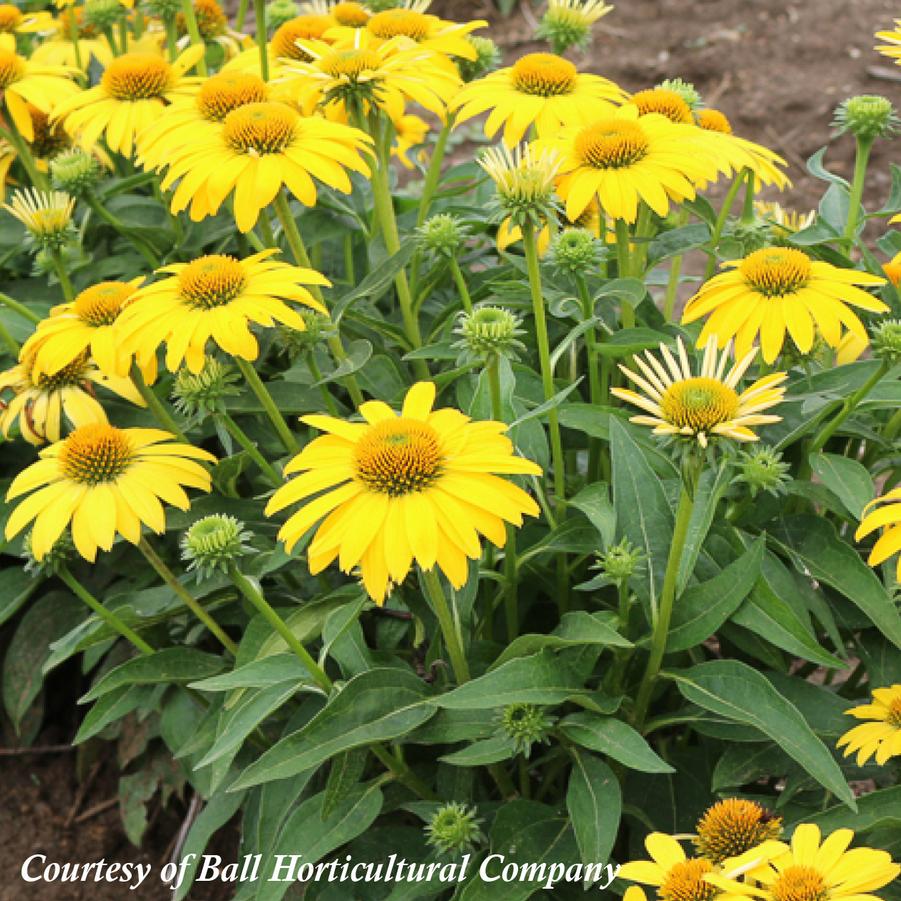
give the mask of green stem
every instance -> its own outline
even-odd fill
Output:
[[[4,324],[0,321],[0,342],[6,345],[13,357],[17,359],[21,348],[19,344],[10,333]]]
[[[850,190],[848,214],[843,239],[849,245],[853,244],[856,234],[860,208],[865,184],[866,176],[873,140],[857,138],[855,163]]]
[[[200,76],[206,77],[208,74],[205,57],[206,46],[200,33],[193,4],[193,0],[182,0],[182,9],[191,45],[201,46],[205,51],[196,64],[197,71]]]
[[[883,432],[883,437],[887,443],[891,443],[898,435],[901,430],[901,408],[892,415]]]
[[[343,246],[344,252],[344,259],[345,277],[349,285],[353,286],[356,282],[354,256],[353,234],[348,231],[344,236]]]
[[[146,384],[142,373],[137,363],[133,363],[130,374],[134,384],[149,409],[162,427],[176,435],[183,443],[189,443],[184,432],[162,403],[151,387]]]
[[[275,201],[275,210],[296,264],[306,268],[312,268],[312,264],[301,233],[291,212],[287,196],[284,192],[279,192]],[[342,378],[342,382],[350,395],[354,405],[358,406],[365,401],[354,374],[352,373]],[[340,364],[348,358],[338,333],[328,338],[328,344],[336,363]],[[312,285],[309,290],[318,301],[323,302],[323,295],[318,285]],[[274,241],[271,246],[275,246]]]
[[[316,384],[322,381],[323,375],[316,361],[314,352],[311,350],[305,354],[308,368]],[[338,416],[338,408],[327,387],[325,384],[319,384],[320,392],[327,409],[331,415]]]
[[[446,151],[448,140],[454,124],[454,113],[448,113],[447,118],[436,140],[424,181],[416,222],[417,227],[421,226],[428,216],[435,194],[440,183],[441,171]]]
[[[0,293],[0,303],[30,322],[36,324],[42,321],[40,317],[29,309],[24,305],[3,293]]]
[[[261,76],[264,81],[268,81],[270,72],[269,65],[267,39],[266,16],[265,0],[254,0],[254,7],[256,38],[259,50]]]
[[[266,460],[253,442],[228,413],[222,413],[218,415],[223,425],[228,432],[251,458],[274,487],[279,487],[284,481],[275,468]]]
[[[67,17],[68,21],[68,37],[73,46],[75,58],[76,66],[79,70],[83,70],[84,67],[78,32],[78,26],[75,15],[75,6],[69,8]]]
[[[394,757],[387,749],[380,745],[372,745],[368,748],[378,760],[402,783],[424,800],[437,800],[435,793],[401,761]]]
[[[249,0],[240,0],[236,17],[236,29],[239,31],[243,31],[249,6]]]
[[[10,121],[8,127],[0,128],[0,135],[6,138],[15,149],[17,157],[25,169],[33,186],[46,191],[49,187],[48,178],[38,168],[28,143],[19,132],[14,122]]]
[[[87,192],[84,198],[88,205],[95,215],[115,230],[123,237],[130,241],[143,257],[150,267],[154,269],[159,268],[160,260],[148,245],[131,231],[123,222],[107,210],[93,192]]]
[[[663,307],[663,314],[664,318],[667,323],[672,322],[674,313],[684,256],[680,254],[672,258]]]
[[[209,631],[217,638],[224,648],[234,655],[237,653],[237,645],[222,629],[211,616],[187,590],[143,536],[137,546],[148,562],[167,585]]]
[[[471,313],[473,308],[471,297],[464,277],[458,262],[455,256],[451,256],[449,264],[452,277],[457,288],[458,292],[463,308],[467,313]]]
[[[711,278],[716,268],[717,254],[717,248],[730,213],[735,199],[742,185],[745,181],[745,168],[736,173],[724,199],[710,238],[710,253],[704,275],[705,282]]]
[[[79,582],[66,567],[62,567],[57,573],[60,578],[80,600],[84,602],[92,611],[112,629],[128,641],[141,653],[147,655],[155,653],[154,649],[114,613],[108,609]]]
[[[838,429],[851,414],[858,405],[889,370],[890,366],[887,362],[883,361],[874,373],[860,388],[844,401],[837,415],[820,430],[811,443],[807,450],[807,458],[811,454],[821,450]]]
[[[121,49],[123,54],[128,52],[129,48],[129,33],[127,20],[124,16],[120,21],[119,26],[119,38]]]
[[[636,727],[640,732],[646,717],[653,687],[660,670],[665,653],[676,593],[677,577],[691,519],[694,502],[692,486],[687,485],[684,476],[661,594],[659,608],[653,624],[649,659],[637,695],[634,719]]]
[[[615,219],[616,247],[619,278],[629,277],[631,273],[631,240],[627,223],[621,219]],[[622,297],[621,304],[621,323],[623,329],[635,327],[635,314],[630,302]]]
[[[752,169],[746,169],[746,186],[743,206],[740,220],[742,224],[749,225],[753,223],[755,219],[754,208],[756,185],[756,176]]]
[[[50,254],[54,269],[57,275],[65,300],[70,303],[74,300],[75,294],[74,288],[66,270],[65,265],[60,253],[58,249],[53,249]]]
[[[534,226],[529,222],[522,227],[525,255],[532,303],[544,396],[545,401],[550,401],[555,394],[550,357],[550,349]],[[562,442],[557,409],[553,408],[548,411],[548,416],[554,477],[554,490],[560,516],[565,500],[565,472]]]
[[[232,562],[228,571],[232,581],[242,594],[259,612],[286,643],[290,649],[301,662],[315,682],[327,695],[331,692],[333,685],[331,680],[325,672],[297,638],[285,622],[271,606],[257,586],[238,569]]]
[[[597,327],[593,324],[585,332],[586,353],[589,379],[589,392],[590,402],[595,406],[604,406],[608,403],[606,379],[602,378],[602,361],[599,356],[598,349],[599,337]],[[594,318],[594,304],[590,295],[586,280],[580,272],[574,277],[582,306],[583,321],[587,321]],[[589,439],[589,458],[588,469],[589,479],[593,480],[597,478],[601,465],[603,450],[600,439],[593,437]]]
[[[447,652],[451,660],[451,664],[458,684],[462,684],[470,680],[470,674],[457,624],[449,605],[435,568],[422,572],[423,579],[431,606],[438,620]]]
[[[234,357],[235,362],[245,379],[248,385],[263,407],[285,449],[290,453],[295,454],[299,451],[299,446],[295,437],[291,431],[271,395],[255,370],[252,364],[242,358]]]

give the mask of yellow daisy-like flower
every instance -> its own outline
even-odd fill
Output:
[[[901,549],[901,488],[894,488],[884,495],[871,501],[864,509],[864,516],[855,534],[855,540],[859,541],[881,527],[885,530],[874,546],[868,559],[869,566],[876,567]],[[896,579],[901,583],[901,557],[898,558]],[[874,509],[881,504],[887,505]]]
[[[158,169],[168,162],[173,152],[181,148],[188,142],[197,140],[202,133],[208,134],[210,140],[217,140],[218,127],[231,111],[247,104],[267,101],[270,97],[270,88],[260,77],[250,72],[236,71],[224,71],[205,80],[195,95],[179,98],[164,110],[156,121],[146,128],[138,137],[138,161],[143,167]]]
[[[99,385],[139,406],[146,405],[130,378],[106,375],[84,354],[52,375],[34,376],[34,360],[25,355],[16,366],[0,374],[0,431],[7,439],[14,423],[18,421],[20,433],[30,443],[36,445],[60,440],[64,419],[76,428],[84,425],[108,422],[103,408],[94,395],[94,385]],[[6,401],[2,396],[7,390],[14,395]]]
[[[874,49],[884,56],[894,59],[896,64],[901,65],[901,19],[895,18],[894,23],[895,27],[894,30],[885,30],[874,33],[876,38],[886,42],[885,44],[877,45]]]
[[[113,327],[117,318],[144,279],[140,277],[128,282],[111,281],[99,283],[84,290],[72,302],[55,306],[23,345],[22,354],[33,358],[34,377],[53,376],[88,352],[103,373],[110,376],[122,376],[127,373],[131,360],[130,355],[124,354],[114,334]]]
[[[842,337],[842,324],[861,340],[867,340],[866,328],[850,307],[856,307],[875,313],[887,312],[888,306],[859,287],[884,285],[886,280],[866,272],[839,268],[823,261],[814,260],[801,250],[783,247],[770,247],[755,251],[743,259],[724,263],[727,270],[705,283],[686,305],[682,322],[690,323],[707,316],[698,344],[703,344],[714,335],[722,348],[734,337],[737,355],[745,355],[759,334],[764,361],[772,364],[782,349],[787,332],[800,352],[806,354],[811,350],[817,332],[832,347],[837,347]]]
[[[171,64],[160,56],[147,53],[129,53],[115,58],[105,69],[99,84],[61,103],[54,112],[55,117],[63,119],[66,129],[83,148],[90,150],[102,135],[110,149],[127,157],[132,155],[136,136],[155,121],[168,103],[178,96],[194,93],[201,79],[185,75],[203,56],[204,48],[199,45],[188,48]]]
[[[351,184],[346,168],[369,176],[369,167],[360,154],[371,146],[371,138],[358,129],[318,117],[303,117],[292,107],[280,102],[249,103],[229,112],[218,129],[215,140],[205,132],[172,153],[162,187],[167,189],[180,179],[172,200],[172,212],[179,212],[191,204],[190,214],[194,222],[215,214],[227,196],[233,192],[235,218],[240,231],[247,232],[256,224],[260,211],[271,203],[284,184],[306,207],[316,205],[317,193],[314,177],[342,193],[351,193]]]
[[[820,827],[806,822],[795,829],[790,848],[756,870],[752,881],[742,882],[725,875],[711,874],[705,879],[721,891],[720,901],[745,901],[750,898],[759,898],[767,901],[878,901],[877,896],[870,893],[892,882],[901,873],[901,867],[893,862],[888,852],[864,847],[847,850],[854,837],[852,829],[838,829],[821,842]]]
[[[804,213],[782,207],[778,202],[754,201],[754,207],[755,213],[774,227],[773,231],[781,238],[786,238],[812,225],[816,217],[816,211],[812,210]]]
[[[379,41],[390,41],[398,37],[421,48],[449,56],[472,60],[477,59],[477,52],[467,38],[472,32],[489,24],[484,19],[461,23],[444,20],[408,5],[408,8],[393,8],[371,15],[364,28],[371,36]],[[350,40],[353,36],[353,28],[343,29],[337,28],[333,33],[336,40]]]
[[[641,115],[635,105],[627,104],[585,125],[562,129],[554,139],[536,141],[537,145],[557,148],[561,155],[560,178],[556,189],[566,203],[566,215],[575,220],[596,197],[607,216],[631,223],[636,221],[640,199],[660,216],[667,216],[671,202],[694,198],[696,184],[716,178],[716,168],[708,155],[700,151],[694,127],[674,124],[659,114]]]
[[[157,271],[171,276],[138,289],[116,324],[116,337],[128,353],[134,352],[140,364],[154,357],[159,346],[166,343],[166,367],[174,373],[184,360],[191,372],[198,373],[203,369],[207,342],[212,339],[223,351],[246,360],[255,360],[259,353],[258,342],[248,327],[252,322],[270,328],[277,322],[302,331],[306,329],[303,317],[288,304],[300,304],[327,315],[325,307],[315,299],[305,285],[329,286],[330,282],[320,273],[270,259],[277,250],[267,250],[242,260],[227,255],[207,255],[188,263],[171,264]]]
[[[898,253],[889,261],[883,264],[882,268],[884,273],[890,282],[897,288],[901,285],[901,253]]]
[[[855,361],[860,358],[870,345],[869,338],[862,338],[853,332],[847,331],[836,348],[835,353],[836,363],[841,366]]]
[[[298,43],[302,40],[325,40],[326,32],[335,25],[329,16],[321,14],[309,14],[299,16],[284,23],[274,32],[269,47],[272,57],[278,59],[308,60],[308,56]]]
[[[41,191],[35,188],[25,188],[14,192],[9,204],[3,204],[2,208],[19,221],[36,241],[54,241],[63,237],[70,225],[75,206],[75,199],[62,191]]]
[[[76,70],[63,66],[41,64],[18,55],[15,51],[7,46],[0,46],[0,86],[7,111],[20,134],[29,142],[35,138],[29,106],[37,107],[41,112],[50,113],[63,101],[79,94],[80,88],[70,79]]]
[[[191,505],[183,486],[209,491],[212,483],[208,470],[196,461],[215,462],[215,457],[204,450],[172,441],[173,435],[163,430],[138,428],[121,429],[98,422],[78,428],[66,438],[40,451],[40,459],[22,471],[13,481],[6,496],[7,503],[31,492],[11,513],[6,525],[6,539],[12,539],[32,521],[31,549],[35,559],[41,560],[70,523],[73,543],[80,555],[93,563],[98,549],[110,550],[117,533],[134,545],[140,541],[142,523],[158,534],[165,531],[165,512],[160,500],[186,511]]]
[[[424,143],[429,132],[429,124],[420,117],[413,114],[403,115],[395,124],[395,143],[391,150],[392,156],[396,157],[406,169],[414,169],[414,163],[410,159],[408,154],[411,149]]]
[[[383,42],[360,40],[353,46],[333,46],[321,41],[300,41],[299,45],[310,61],[285,61],[280,82],[304,110],[311,113],[320,105],[330,114],[337,108],[343,114],[348,100],[360,101],[365,111],[372,103],[396,122],[404,116],[406,103],[412,101],[440,117],[445,115],[447,103],[462,83],[454,67],[447,65],[446,59],[431,51],[412,46],[401,39]]]
[[[762,412],[783,401],[787,373],[772,373],[756,381],[740,394],[737,385],[757,354],[754,349],[733,364],[727,375],[728,349],[718,356],[715,337],[706,343],[699,375],[695,376],[681,339],[677,339],[677,356],[673,355],[664,344],[660,345],[661,362],[649,352],[634,357],[635,365],[641,370],[641,375],[622,365],[619,369],[645,393],[623,388],[611,389],[615,396],[650,413],[629,418],[631,422],[653,427],[654,434],[692,439],[705,448],[710,438],[722,437],[741,442],[757,441],[758,437],[751,427],[779,422],[781,417]]]
[[[717,889],[705,880],[705,876],[714,871],[713,862],[703,858],[687,858],[682,847],[676,839],[663,833],[650,833],[645,840],[645,846],[651,860],[627,862],[620,867],[618,877],[655,888],[657,897],[661,901],[712,901],[719,893]],[[637,885],[630,885],[624,894],[623,901],[646,901],[645,891]]]
[[[698,854],[718,865],[732,858],[738,857],[766,842],[778,839],[782,830],[782,818],[773,814],[757,801],[738,798],[728,798],[709,806],[699,820],[696,827],[697,834],[693,841]]]
[[[33,12],[25,12],[15,5],[11,4],[0,4],[0,34],[30,34],[54,31],[55,23],[51,14],[45,11]]]
[[[34,49],[31,58],[33,62],[43,65],[72,67],[86,72],[92,61],[96,60],[101,66],[106,67],[111,62],[115,55],[106,37],[94,25],[84,22],[84,7],[73,6],[60,12],[54,23],[56,32]],[[72,18],[78,39],[78,50],[72,39]]]
[[[228,18],[221,6],[214,0],[192,0],[200,37],[207,43],[220,45],[227,60],[253,45],[252,37],[230,28]],[[186,19],[183,13],[179,13],[176,18],[176,26],[181,37],[178,42],[179,48],[183,49],[190,45]]]
[[[464,86],[453,99],[450,107],[456,111],[456,122],[461,123],[486,111],[491,111],[485,123],[485,134],[492,139],[503,125],[503,140],[509,147],[521,141],[530,126],[534,125],[539,137],[552,138],[561,127],[585,124],[614,110],[614,104],[622,103],[628,96],[618,85],[602,77],[588,73],[580,73],[570,61],[551,53],[533,53],[522,57],[513,66],[500,69]]]
[[[288,518],[278,534],[289,550],[324,516],[307,552],[310,571],[318,574],[337,558],[344,573],[359,567],[366,590],[381,605],[391,584],[401,583],[415,562],[425,571],[438,565],[455,588],[464,585],[468,574],[467,559],[481,556],[480,534],[501,547],[505,540],[505,522],[520,526],[524,515],[538,515],[537,505],[525,492],[500,476],[514,474],[541,475],[540,466],[514,455],[512,444],[504,434],[506,425],[496,422],[474,422],[452,407],[433,410],[435,385],[420,381],[408,391],[399,416],[385,402],[369,401],[359,407],[365,423],[349,422],[323,415],[303,416],[302,421],[329,434],[315,439],[285,467],[285,474],[303,472],[275,492],[265,511],[268,516],[302,500],[305,505]]]
[[[867,722],[857,725],[842,736],[837,743],[838,748],[845,747],[844,754],[846,758],[857,751],[857,765],[862,766],[874,755],[877,765],[885,765],[892,757],[901,756],[901,683],[887,687],[873,689],[871,703],[858,706],[847,710],[846,714]],[[901,518],[901,505],[897,515]],[[901,526],[897,531],[901,534]]]

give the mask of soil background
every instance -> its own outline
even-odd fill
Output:
[[[634,92],[668,77],[681,77],[695,83],[707,103],[727,113],[737,133],[767,145],[788,159],[794,186],[781,198],[784,204],[803,211],[815,207],[823,186],[805,173],[804,161],[831,138],[832,111],[841,100],[856,93],[883,93],[901,107],[901,69],[872,51],[874,31],[891,27],[894,14],[901,17],[901,5],[889,0],[808,0],[794,3],[783,0],[620,0],[616,9],[597,25],[595,42],[586,53],[572,57],[579,66],[602,74]],[[157,873],[184,818],[186,806],[176,803],[155,819],[142,849],[132,848],[124,836],[116,806],[102,806],[116,795],[115,762],[104,767],[76,806],[79,786],[74,752],[0,755],[0,901],[116,901],[127,897],[148,901],[171,897],[169,892],[151,879],[134,894],[117,885],[26,885],[17,878],[20,865],[30,853],[45,852],[52,860],[85,862],[98,859],[152,863]],[[540,47],[531,38],[538,13],[522,9],[502,20],[487,0],[436,0],[432,11],[456,19],[486,18],[493,24],[488,33],[501,44],[506,62]],[[901,159],[894,142],[880,141],[875,148],[866,198],[868,205],[881,206],[890,186],[889,163]],[[825,161],[832,170],[849,177],[853,161],[853,141],[845,136],[831,146]],[[78,726],[48,717],[51,724],[38,741],[40,745],[67,744]],[[193,891],[192,901],[216,901],[229,897],[228,890]],[[228,860],[235,837],[224,834],[216,851]],[[74,805],[79,817],[100,806],[101,810],[80,821],[67,822]],[[71,717],[71,685],[60,700]],[[0,735],[0,745],[8,749],[14,742],[10,734]]]

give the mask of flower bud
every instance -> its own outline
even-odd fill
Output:
[[[202,518],[193,523],[181,538],[181,557],[187,564],[188,572],[193,571],[198,582],[210,577],[217,571],[227,572],[230,565],[242,557],[255,552],[245,544],[253,537],[251,532],[245,530],[244,524],[234,517],[223,514],[214,514]]]
[[[494,41],[486,37],[469,35],[466,39],[476,52],[476,59],[472,60],[457,58],[457,66],[461,77],[464,82],[470,82],[496,69],[500,63],[501,57],[500,51]]]
[[[515,751],[529,757],[533,743],[549,743],[549,733],[553,726],[554,719],[545,714],[544,710],[537,705],[526,703],[513,703],[504,708],[501,717],[501,729],[513,742]]]
[[[881,95],[858,95],[842,102],[836,110],[833,125],[841,133],[849,132],[863,142],[870,143],[877,137],[890,138],[896,133],[901,122],[895,114],[891,101]]]
[[[147,8],[151,13],[164,21],[173,20],[182,10],[182,4],[181,0],[147,0]]]
[[[38,251],[58,251],[75,237],[75,231],[72,225],[72,218],[75,206],[75,199],[60,191],[41,191],[31,188],[14,191],[10,203],[1,205],[4,209],[25,226],[28,236],[26,243]]]
[[[536,33],[537,37],[547,40],[555,54],[562,54],[572,47],[583,49],[590,43],[592,25],[614,8],[601,0],[549,0],[547,10],[542,18]]]
[[[40,560],[34,557],[32,550],[32,531],[28,531],[23,541],[23,552],[25,559],[24,569],[27,573],[37,576],[50,576],[59,572],[66,564],[77,556],[74,545],[68,531],[64,531]]]
[[[753,498],[762,490],[775,495],[785,494],[785,486],[790,480],[789,474],[790,466],[782,461],[782,453],[770,447],[764,445],[740,453],[738,466],[739,472],[734,481],[746,484]]]
[[[597,270],[606,253],[603,242],[589,231],[581,228],[570,228],[562,231],[552,241],[550,249],[550,262],[560,272],[569,275],[585,275]]]
[[[277,340],[281,348],[292,361],[301,355],[313,351],[315,347],[334,332],[333,324],[328,316],[310,309],[302,309],[297,311],[305,323],[305,329],[301,330],[284,326],[280,326],[277,331]]]
[[[77,197],[85,194],[95,186],[101,177],[101,167],[96,157],[78,148],[74,148],[58,155],[52,159],[49,165],[52,184],[54,188]]]
[[[92,26],[100,30],[105,30],[111,28],[124,18],[126,11],[124,6],[117,0],[87,0],[84,10],[84,20],[87,25]]]
[[[489,149],[482,154],[478,162],[495,184],[496,194],[493,203],[513,225],[521,227],[527,224],[540,228],[549,220],[557,216],[560,206],[555,194],[555,178],[561,162],[554,152],[533,153],[529,145],[520,145],[513,152],[504,146]]]
[[[234,384],[239,378],[237,373],[229,366],[211,357],[207,357],[200,372],[195,374],[186,367],[182,367],[176,374],[172,388],[171,395],[176,411],[189,418],[197,417],[201,420],[207,416],[225,412],[225,398],[238,395],[239,391]]]
[[[266,18],[267,26],[274,31],[286,22],[296,18],[299,14],[299,8],[293,0],[272,0],[266,7]]]
[[[694,84],[690,82],[687,82],[680,78],[667,79],[656,85],[657,88],[673,92],[677,94],[688,106],[693,111],[697,110],[702,104],[702,99]]]
[[[492,306],[479,306],[470,313],[461,313],[454,333],[462,337],[453,346],[464,351],[470,359],[485,359],[495,356],[504,356],[511,359],[517,359],[520,351],[525,350],[525,346],[517,337],[525,333],[520,327],[521,319],[505,308]]]
[[[901,362],[901,320],[897,319],[881,321],[871,329],[872,351],[875,356],[892,365]]]
[[[616,584],[625,584],[635,573],[642,564],[645,556],[643,552],[632,544],[628,539],[623,539],[617,544],[612,546],[604,553],[598,555],[597,563],[595,567]]]
[[[468,229],[457,216],[449,214],[437,214],[426,220],[424,224],[417,229],[417,239],[422,249],[426,252],[445,257],[454,257],[461,248],[468,234]]]
[[[481,819],[477,819],[477,809],[458,802],[449,802],[438,808],[425,828],[427,843],[443,854],[461,854],[471,850],[485,840],[480,828]]]

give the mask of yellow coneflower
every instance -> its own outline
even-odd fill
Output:
[[[887,278],[896,288],[901,286],[901,253],[898,253],[889,261],[883,264],[882,268],[884,273]]]
[[[837,829],[821,842],[821,834],[817,825],[806,823],[795,828],[789,849],[755,870],[752,881],[740,881],[728,875],[710,874],[705,877],[710,884],[721,892],[720,901],[746,901],[750,898],[759,898],[765,901],[851,901],[879,901],[872,892],[892,882],[901,873],[901,866],[892,862],[889,852],[864,847],[847,850],[855,835],[851,829]]]
[[[34,359],[25,355],[19,364],[0,374],[0,432],[8,438],[13,425],[18,422],[20,433],[30,444],[59,441],[65,421],[75,428],[85,425],[107,422],[106,413],[94,394],[94,385],[100,386],[139,406],[144,406],[144,402],[131,380],[125,377],[106,375],[84,354],[52,375],[34,375]],[[7,390],[13,395],[9,398],[2,397]]]
[[[887,687],[873,689],[870,704],[861,705],[845,710],[846,714],[867,722],[857,725],[842,736],[837,743],[838,748],[844,747],[844,757],[857,752],[857,766],[862,766],[871,758],[875,757],[876,763],[882,766],[894,757],[901,756],[901,683]]]
[[[276,491],[265,510],[268,516],[301,501],[305,504],[282,525],[279,535],[289,550],[319,521],[323,519],[307,551],[310,573],[319,573],[336,559],[345,573],[359,567],[366,590],[377,603],[383,603],[390,584],[402,582],[415,561],[426,572],[437,565],[456,588],[466,582],[469,560],[481,555],[480,535],[500,546],[505,542],[505,522],[520,526],[524,515],[538,515],[537,505],[526,493],[500,476],[515,474],[542,474],[537,464],[515,456],[502,422],[474,422],[453,408],[434,409],[435,385],[420,381],[407,392],[400,415],[381,401],[366,402],[359,408],[365,422],[351,422],[322,415],[304,416],[302,422],[329,433],[313,440],[285,469],[286,474],[303,472]]]
[[[892,30],[883,30],[875,33],[876,38],[887,43],[878,45],[874,48],[881,54],[895,60],[896,64],[901,64],[901,19],[896,18],[894,21],[895,28]]]
[[[623,102],[627,95],[618,85],[600,76],[579,72],[571,62],[557,55],[548,53],[533,53],[520,58],[513,66],[500,69],[464,86],[453,99],[450,107],[455,110],[458,124],[484,112],[491,110],[485,124],[485,134],[492,139],[503,125],[503,140],[509,147],[521,141],[527,130],[534,124],[539,137],[552,138],[561,127],[584,124],[603,115],[605,110],[613,111],[614,105]]]
[[[39,245],[56,245],[64,243],[70,228],[76,200],[62,191],[42,191],[35,188],[26,188],[14,191],[9,204],[3,203],[1,207],[23,224],[33,240]]]
[[[160,56],[147,53],[130,53],[117,57],[105,68],[99,84],[61,103],[54,111],[54,116],[63,120],[66,129],[83,148],[91,149],[102,135],[110,149],[125,156],[131,156],[137,135],[154,122],[168,103],[178,96],[194,93],[200,79],[185,75],[202,57],[205,48],[201,45],[189,47],[171,64]]]
[[[235,218],[240,231],[247,232],[256,224],[260,211],[271,203],[284,185],[305,206],[315,206],[317,193],[314,177],[344,194],[352,190],[346,169],[368,175],[370,169],[361,155],[371,144],[370,137],[358,129],[318,117],[304,117],[291,107],[281,102],[262,102],[243,105],[229,112],[216,132],[215,139],[205,131],[172,153],[162,187],[166,189],[179,182],[172,199],[172,212],[179,212],[191,204],[190,215],[195,222],[216,213],[228,195],[233,193]]]
[[[724,263],[727,270],[705,283],[686,305],[682,321],[687,324],[707,316],[698,344],[704,344],[712,334],[723,348],[734,336],[737,355],[745,355],[759,334],[763,359],[771,364],[781,352],[787,333],[802,354],[810,352],[817,332],[832,347],[837,347],[842,337],[842,324],[861,340],[868,339],[864,326],[851,307],[879,313],[887,311],[889,306],[857,286],[879,286],[886,283],[884,279],[866,272],[839,268],[823,261],[813,260],[804,252],[795,248],[771,247],[755,251],[743,259]]]
[[[763,412],[783,401],[785,389],[782,384],[788,376],[784,372],[773,373],[758,380],[742,392],[738,391],[739,382],[757,354],[754,349],[738,360],[726,374],[729,349],[718,356],[715,339],[711,338],[706,344],[699,375],[694,374],[682,341],[678,339],[675,357],[664,344],[659,345],[662,363],[650,352],[634,357],[639,374],[621,364],[619,369],[645,393],[617,387],[611,391],[615,396],[650,413],[631,417],[630,422],[653,427],[655,434],[695,440],[705,448],[711,438],[722,437],[741,442],[759,440],[752,427],[781,421],[781,417]]]
[[[229,59],[235,56],[243,50],[253,46],[253,41],[250,36],[230,28],[228,18],[225,12],[216,0],[192,0],[199,33],[204,42],[217,45],[222,48],[225,58]],[[180,12],[176,18],[176,26],[181,37],[178,42],[178,47],[183,50],[191,43],[184,14]]]
[[[25,12],[15,5],[11,4],[0,4],[0,34],[5,35],[45,33],[55,30],[55,23],[53,17],[49,12],[43,11]]]
[[[23,345],[22,353],[33,358],[34,377],[54,375],[86,353],[90,355],[104,373],[111,376],[122,376],[127,373],[131,357],[123,353],[113,332],[113,326],[120,313],[144,279],[139,277],[129,282],[112,281],[99,283],[84,290],[72,302],[55,306]],[[155,376],[155,368],[144,375],[151,382]]]
[[[718,865],[730,858],[738,857],[767,841],[778,839],[782,831],[782,818],[773,814],[758,801],[736,798],[729,798],[709,806],[697,823],[694,844],[698,854]]]
[[[773,230],[778,237],[785,238],[802,230],[812,225],[816,218],[816,211],[812,210],[804,213],[785,208],[777,202],[755,201],[754,206],[755,213],[760,217],[774,226]]]
[[[191,505],[183,486],[209,491],[212,482],[208,470],[196,461],[215,462],[215,457],[200,448],[170,441],[174,436],[164,430],[137,428],[122,429],[100,423],[83,426],[40,452],[40,459],[16,475],[6,495],[7,503],[28,494],[11,513],[6,525],[6,538],[11,539],[33,521],[31,552],[38,561],[43,558],[70,523],[73,542],[80,555],[93,563],[98,549],[110,550],[117,533],[134,545],[140,541],[142,523],[158,534],[165,532],[165,512],[160,500],[186,511]]]
[[[318,272],[270,259],[278,250],[267,250],[242,260],[227,255],[207,255],[188,263],[171,264],[158,271],[170,276],[138,289],[116,323],[116,339],[127,353],[134,353],[140,364],[154,358],[159,345],[166,344],[166,367],[176,372],[184,361],[193,373],[203,370],[207,342],[212,340],[225,352],[246,360],[255,360],[259,352],[258,342],[248,327],[252,323],[270,327],[277,322],[301,331],[306,329],[305,320],[290,304],[299,304],[325,314],[326,308],[314,298],[306,285],[328,286],[330,282]]]
[[[713,901],[720,892],[712,885],[705,881],[705,877],[714,871],[713,862],[703,858],[688,858],[678,841],[671,836],[661,833],[652,833],[645,838],[645,847],[651,859],[647,861],[632,861],[621,865],[618,875],[622,879],[654,887],[659,899],[678,899],[682,901]],[[630,885],[624,893],[623,901],[648,901],[645,892],[639,885]]]
[[[494,183],[501,206],[508,215],[500,225],[502,231],[521,226],[526,220],[541,228],[556,212],[554,193],[555,180],[560,162],[554,150],[535,152],[530,145],[518,145],[513,151],[502,145],[485,151],[478,159],[479,164],[486,172]]]
[[[111,62],[115,55],[107,39],[96,26],[84,21],[84,6],[72,6],[67,9],[62,10],[54,21],[55,32],[35,48],[31,55],[31,60],[36,64],[68,67],[87,71],[93,59],[104,68]],[[73,30],[78,40],[78,49],[72,39]]]
[[[879,565],[901,549],[901,488],[894,488],[882,496],[871,501],[864,509],[864,516],[855,534],[855,540],[859,541],[880,528],[885,530],[874,546],[868,558],[869,565],[874,567]],[[896,578],[901,583],[901,556],[897,563]]]
[[[487,25],[487,21],[479,20],[461,23],[444,20],[420,10],[414,3],[404,8],[393,8],[371,15],[364,29],[374,38],[380,41],[389,41],[399,37],[416,44],[422,49],[430,50],[451,57],[458,57],[468,60],[476,60],[477,52],[467,38],[472,32]],[[353,28],[347,36],[341,34],[341,29],[335,29],[336,40],[353,37]]]

